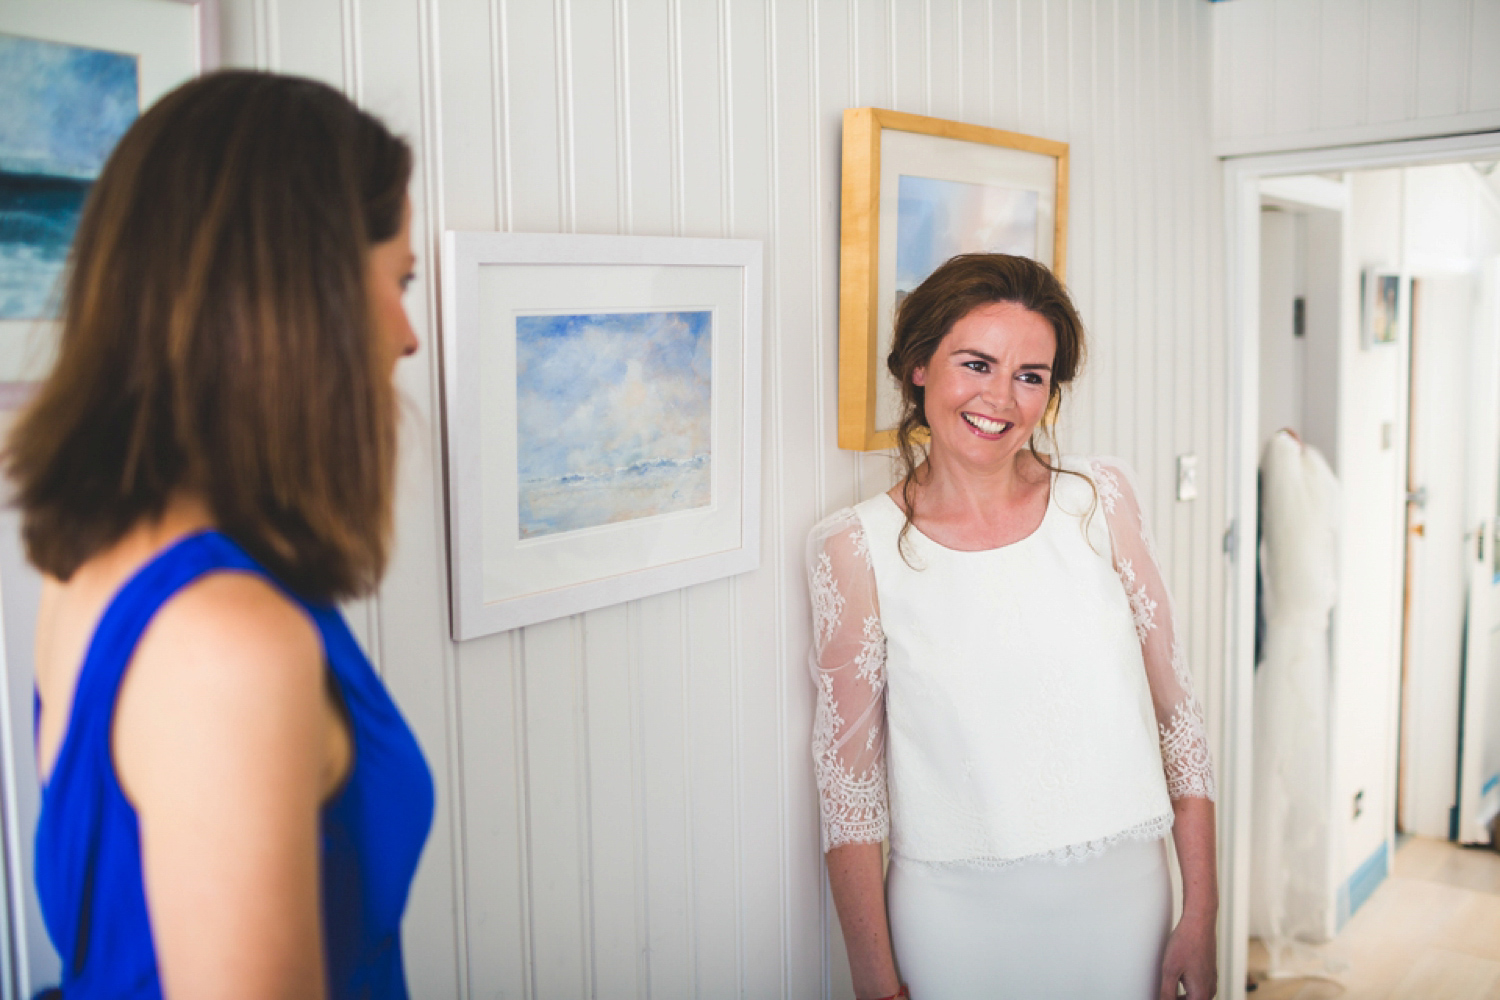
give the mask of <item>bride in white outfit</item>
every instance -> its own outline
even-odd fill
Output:
[[[903,389],[904,413],[898,436],[907,474],[895,488],[822,521],[809,540],[815,634],[812,666],[819,693],[813,746],[829,875],[859,1000],[911,995],[914,1000],[1126,1000],[1207,999],[1216,994],[1214,790],[1201,709],[1192,694],[1172,608],[1129,476],[1111,461],[1055,458],[1034,443],[1043,414],[1077,373],[1084,353],[1082,325],[1063,287],[1044,267],[1025,258],[977,253],[955,258],[935,271],[900,307],[889,368]],[[1174,930],[1165,838],[1171,832],[1185,885],[1183,914]],[[890,836],[890,874],[884,875],[880,842]],[[923,461],[915,443],[923,428],[931,433]]]

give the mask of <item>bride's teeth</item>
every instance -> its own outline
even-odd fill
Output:
[[[1003,421],[998,421],[972,414],[963,414],[964,418],[974,427],[987,434],[1000,434],[1010,425]]]

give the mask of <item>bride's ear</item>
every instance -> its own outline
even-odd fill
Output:
[[[925,386],[925,380],[926,370],[924,365],[913,369],[911,379],[913,384],[917,386]]]

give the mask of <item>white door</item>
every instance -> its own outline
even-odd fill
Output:
[[[1411,386],[1409,490],[1408,583],[1409,616],[1406,643],[1406,672],[1401,725],[1405,752],[1400,821],[1404,831],[1445,839],[1451,836],[1456,793],[1466,592],[1473,554],[1467,535],[1473,482],[1469,472],[1470,384],[1473,380],[1473,303],[1475,282],[1471,275],[1423,275],[1411,281]]]
[[[1487,823],[1500,813],[1500,649],[1500,554],[1495,533],[1500,526],[1500,258],[1490,258],[1481,273],[1474,316],[1470,401],[1468,470],[1470,480],[1467,527],[1467,612],[1461,726],[1459,744],[1458,839],[1463,842],[1488,842]]]

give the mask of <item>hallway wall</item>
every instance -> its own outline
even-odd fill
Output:
[[[1214,151],[1224,156],[1500,129],[1500,63],[1492,55],[1500,34],[1500,0],[1235,0],[1213,4]]]
[[[1064,417],[1070,447],[1122,456],[1139,470],[1164,561],[1189,628],[1191,662],[1203,683],[1218,675],[1222,648],[1224,374],[1220,167],[1209,151],[1210,6],[1195,0],[989,0],[894,3],[727,0],[223,0],[226,62],[316,75],[344,88],[412,139],[420,164],[412,191],[419,277],[407,300],[424,349],[398,375],[409,400],[393,568],[378,598],[355,610],[356,625],[421,739],[439,782],[439,808],[404,930],[413,996],[849,997],[836,919],[824,886],[808,747],[812,708],[802,558],[804,533],[821,516],[886,486],[888,462],[835,448],[840,114],[846,106],[872,105],[977,122],[1072,143],[1069,278],[1094,339],[1088,374]],[[458,645],[448,639],[438,349],[437,248],[444,228],[752,237],[766,242],[764,549],[759,572]],[[1179,504],[1172,499],[1174,455],[1197,452],[1201,499]],[[1216,690],[1204,686],[1214,737],[1221,712]]]

